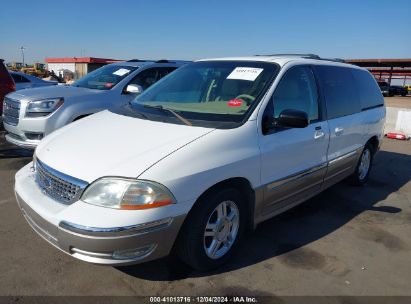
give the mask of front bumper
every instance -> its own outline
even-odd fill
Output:
[[[164,211],[159,218],[148,219],[147,216],[141,215],[145,222],[138,221],[137,216],[135,220],[136,224],[130,225],[130,217],[123,211],[89,205],[81,202],[75,207],[89,218],[100,217],[105,214],[104,218],[94,219],[90,224],[82,223],[81,225],[73,223],[73,210],[69,210],[72,205],[67,206],[56,202],[41,192],[31,177],[27,175],[27,165],[16,176],[15,192],[18,204],[25,218],[31,227],[44,239],[54,246],[66,253],[78,259],[97,264],[117,266],[135,264],[164,257],[169,254],[186,215],[176,215],[164,216]],[[96,220],[102,223],[110,223],[110,226],[99,227],[95,224]],[[120,225],[126,217],[128,222]],[[50,214],[58,215],[50,219]],[[63,214],[67,215],[68,221],[65,220]],[[84,221],[84,217],[78,221]],[[93,208],[97,212],[92,212]],[[133,214],[139,216],[137,212]],[[80,207],[82,203],[84,208]]]
[[[40,140],[31,140],[27,138],[24,129],[21,128],[20,122],[17,126],[11,125],[3,121],[4,129],[5,129],[7,133],[6,133],[5,137],[8,142],[23,148],[28,149],[35,149],[40,142]],[[23,125],[24,127],[24,122]]]
[[[4,128],[7,132],[6,136],[6,140],[11,143],[20,147],[28,149],[35,149],[40,142],[43,137],[49,134],[55,130],[59,124],[59,115],[55,115],[58,113],[58,110],[54,112],[47,116],[34,118],[25,117],[25,114],[27,105],[27,101],[22,100],[18,100],[19,106],[19,116],[18,121],[16,125],[10,123],[3,119]]]
[[[6,141],[13,144],[23,148],[26,149],[34,150],[40,142],[39,140],[33,141],[35,140],[31,140],[25,139],[21,137],[16,134],[12,133],[6,133],[5,136]],[[4,124],[6,131],[7,129],[7,124]]]

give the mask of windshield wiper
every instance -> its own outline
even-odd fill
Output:
[[[192,126],[192,123],[188,120],[183,117],[170,108],[164,107],[161,105],[152,105],[144,104],[143,106],[146,108],[153,108],[158,109],[164,111],[170,112],[172,114],[182,122],[187,125],[190,126]]]
[[[135,109],[133,109],[133,105],[131,101],[129,101],[128,104],[128,108],[134,112],[135,113],[136,113],[141,117],[148,120],[148,118],[144,113],[140,112]]]

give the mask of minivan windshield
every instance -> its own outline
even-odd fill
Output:
[[[72,86],[81,87],[92,89],[104,90],[108,90],[114,87],[118,83],[132,72],[137,69],[137,67],[117,65],[106,65],[91,72],[78,80],[72,84]]]
[[[279,69],[278,65],[273,63],[253,61],[200,61],[181,67],[155,84],[131,102],[131,108],[143,115],[148,119],[165,121],[173,123],[181,123],[181,119],[172,113],[176,113],[194,125],[216,127],[235,127],[242,123],[256,106],[273,80]]]

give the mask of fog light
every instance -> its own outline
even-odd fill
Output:
[[[151,244],[146,246],[134,249],[130,249],[118,251],[114,251],[112,255],[113,258],[116,259],[120,260],[125,259],[134,259],[142,257],[149,254],[154,250],[156,246],[155,244]]]
[[[30,140],[41,140],[43,137],[43,133],[27,132],[25,132],[25,136]]]

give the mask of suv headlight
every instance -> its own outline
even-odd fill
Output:
[[[57,110],[64,102],[64,98],[48,98],[50,99],[46,99],[34,101],[30,101],[26,109],[26,117],[43,117],[48,115]]]
[[[159,184],[150,181],[122,178],[109,177],[97,180],[88,187],[82,195],[81,200],[87,203],[104,207],[127,210],[137,210],[153,208],[169,205],[174,203],[175,201],[170,191],[165,187]]]

